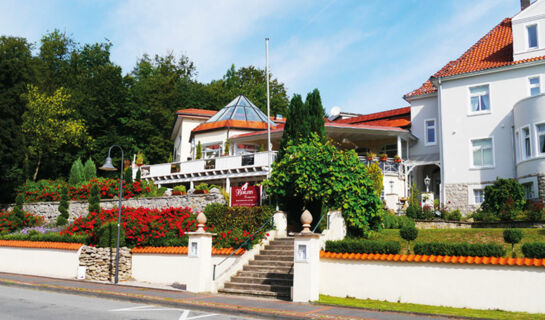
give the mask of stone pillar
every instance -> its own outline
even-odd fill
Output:
[[[229,195],[230,193],[231,195],[231,189],[230,178],[228,177],[227,176],[225,185],[225,189]]]
[[[193,180],[190,180],[190,189],[189,187],[190,190],[194,189],[194,184]]]
[[[211,292],[213,284],[212,275],[212,238],[214,234],[206,232],[203,229],[206,222],[206,216],[201,212],[197,217],[197,231],[188,233],[189,237],[188,244],[188,256],[189,260],[187,272],[193,275],[187,283],[187,291],[194,292]]]
[[[281,238],[282,237],[286,237],[287,235],[287,215],[284,211],[278,211],[274,213],[273,219],[276,231],[276,236]]]
[[[301,216],[301,221],[303,224],[303,229],[301,233],[295,235],[294,248],[294,276],[292,292],[292,300],[295,302],[302,302],[317,301],[319,298],[319,283],[320,275],[319,271],[320,257],[320,234],[316,234],[310,231],[310,225],[312,221],[312,216],[307,209]]]

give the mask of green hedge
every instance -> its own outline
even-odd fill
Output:
[[[541,242],[537,242],[533,243],[527,243],[523,244],[522,249],[523,255],[527,258],[534,258],[545,259],[545,243]]]
[[[394,215],[390,213],[385,213],[383,217],[382,216],[383,222],[383,228],[386,229],[401,229],[401,228],[409,226],[410,227],[414,227],[415,223],[413,219],[405,215],[399,216]]]
[[[8,240],[31,241],[57,242],[76,243],[89,244],[91,239],[87,236],[63,235],[56,233],[51,232],[44,234],[39,233],[24,235],[26,234],[20,234],[0,235],[0,240]]]
[[[430,242],[428,243],[416,243],[414,246],[414,252],[418,255],[431,255],[454,256],[467,256],[490,257],[503,257],[506,253],[504,248],[500,245],[491,243],[487,244],[472,244],[466,243],[454,244],[439,242]]]
[[[400,252],[401,246],[399,242],[393,241],[365,240],[367,239],[345,239],[347,240],[329,241],[326,242],[325,250],[329,252],[344,253],[367,253],[390,254],[397,254]]]

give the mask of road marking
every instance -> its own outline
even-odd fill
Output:
[[[190,320],[202,318],[211,317],[217,315],[215,314],[206,314],[197,316],[189,317],[190,311],[188,310],[184,310],[182,314],[180,316],[178,320]]]

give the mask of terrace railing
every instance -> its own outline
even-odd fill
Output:
[[[397,174],[395,175],[403,174],[404,167],[401,162],[396,161],[392,158],[389,158],[385,161],[381,160],[378,158],[374,158],[370,160],[366,157],[359,157],[362,162],[367,166],[371,165],[373,163],[377,163],[381,170],[382,170],[383,174]]]

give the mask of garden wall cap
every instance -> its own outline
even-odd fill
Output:
[[[313,219],[311,213],[307,210],[305,210],[302,214],[300,220],[302,224],[303,228],[302,232],[300,233],[312,233],[311,229],[310,231],[311,224]]]
[[[131,250],[131,254],[184,254],[184,255],[188,253],[188,247],[136,247]],[[229,255],[234,252],[234,248],[223,248],[219,249],[215,248],[212,248],[212,255]],[[244,249],[240,249],[235,252],[235,255],[241,255],[246,252]]]
[[[206,215],[202,212],[201,212],[197,215],[196,219],[198,224],[197,223],[197,228],[196,232],[200,233],[204,233],[204,227],[207,221]]]
[[[77,251],[84,244],[78,243],[51,242],[39,241],[35,241],[13,240],[0,240],[0,247],[9,247],[30,248],[53,249]]]
[[[484,257],[458,256],[413,255],[387,254],[348,253],[338,253],[322,251],[320,253],[320,258],[331,259],[360,260],[379,261],[404,262],[437,263],[463,264],[511,266],[545,267],[545,259],[527,258]]]

